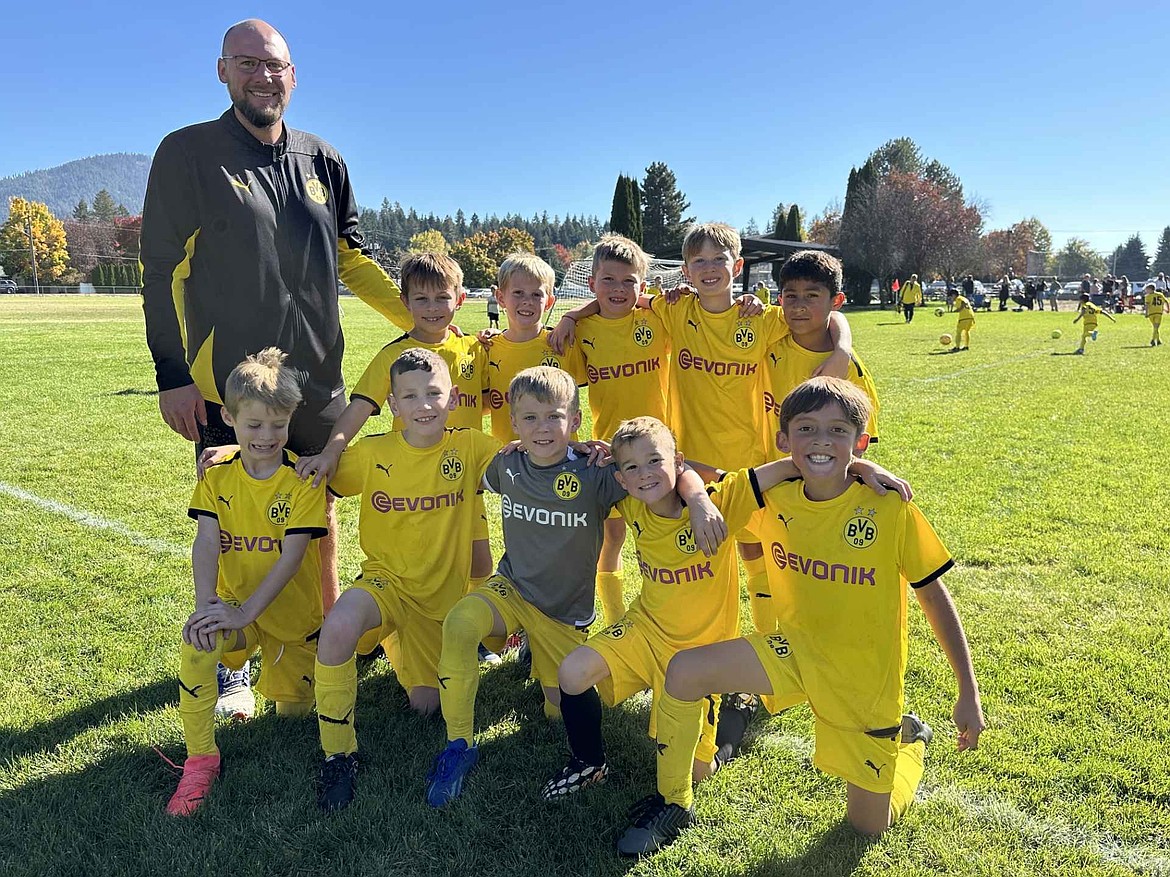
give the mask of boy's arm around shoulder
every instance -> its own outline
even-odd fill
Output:
[[[852,333],[847,318],[839,311],[832,311],[830,314],[828,330],[834,346],[831,355],[813,371],[813,376],[833,376],[847,379],[852,361]]]
[[[676,490],[689,511],[693,538],[698,548],[708,557],[713,556],[728,536],[728,528],[721,512],[711,500],[707,492],[703,476],[690,467],[680,464],[680,471],[676,484]]]
[[[848,470],[850,474],[860,479],[869,488],[879,495],[884,495],[890,490],[894,490],[903,501],[910,501],[914,493],[909,482],[895,475],[883,467],[871,461],[858,458],[854,458],[849,465]],[[755,471],[760,490],[765,492],[780,483],[802,477],[791,457],[785,457],[756,467]]]
[[[342,453],[375,411],[374,406],[364,398],[354,397],[348,404],[334,425],[330,438],[320,453],[316,455],[299,457],[295,465],[295,471],[302,480],[313,474],[312,487],[316,488],[335,474]]]
[[[936,578],[913,590],[932,629],[950,664],[958,685],[958,697],[952,714],[958,734],[958,747],[960,751],[977,748],[979,737],[985,726],[979,691],[964,630],[950,594],[940,579]]]

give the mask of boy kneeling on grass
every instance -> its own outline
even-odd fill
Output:
[[[734,690],[774,696],[781,708],[807,700],[815,713],[816,766],[846,781],[846,816],[851,825],[862,834],[880,835],[907,811],[922,777],[925,748],[933,734],[915,715],[902,715],[907,654],[906,587],[912,588],[955,674],[959,695],[953,713],[960,750],[975,749],[985,723],[965,635],[950,594],[938,578],[953,566],[949,553],[917,507],[893,494],[874,496],[848,472],[854,451],[864,451],[870,402],[859,388],[835,378],[815,378],[798,386],[781,404],[779,443],[801,474],[766,491],[760,531],[768,550],[768,577],[779,618],[778,630],[682,651],[671,660],[658,706],[658,783],[668,807],[688,814],[692,808],[691,761],[703,726],[704,698],[710,692]],[[635,832],[643,853],[673,841],[679,830],[655,832],[653,824]],[[688,819],[661,820],[666,827],[687,825]]]
[[[315,488],[295,476],[295,455],[285,450],[291,417],[302,398],[294,370],[283,367],[285,353],[269,347],[238,365],[226,379],[223,420],[235,430],[240,449],[225,460],[210,466],[195,488],[188,514],[199,522],[192,555],[196,607],[184,626],[179,679],[179,703],[188,755],[178,787],[167,806],[169,815],[188,816],[200,806],[220,772],[220,756],[214,740],[217,662],[238,671],[258,647],[264,654],[264,667],[256,688],[275,703],[278,715],[307,715],[312,708],[315,638],[323,618],[319,551],[306,551],[311,540],[327,534],[324,485]]]

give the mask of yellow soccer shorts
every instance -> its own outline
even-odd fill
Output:
[[[890,794],[894,787],[894,770],[898,755],[901,719],[900,713],[874,728],[853,726],[843,717],[849,714],[848,708],[840,709],[837,704],[810,703],[815,717],[815,747],[813,762],[820,770],[868,791],[880,794]],[[797,660],[787,639],[780,633],[755,634],[746,638],[755,651],[769,678],[777,703],[786,706],[807,700]]]
[[[589,639],[586,645],[601,656],[610,670],[610,677],[598,685],[600,696],[607,705],[613,707],[639,692],[649,688],[653,698],[649,731],[651,737],[655,734],[657,699],[664,686],[667,666],[678,649],[666,641],[642,612],[633,609],[618,621]],[[696,761],[711,762],[716,752],[715,737],[720,698],[717,694],[709,699],[695,756]]]
[[[313,703],[313,687],[318,631],[299,642],[282,641],[263,628],[263,617],[240,631],[245,636],[245,648],[233,651],[225,651],[221,660],[224,666],[232,670],[240,670],[258,648],[262,657],[262,668],[255,687],[269,701],[287,703]],[[228,642],[232,642],[232,631],[227,633]]]
[[[474,501],[474,514],[472,536],[472,541],[489,540],[489,527],[483,494],[482,492],[477,492]]]
[[[1153,327],[1156,328],[1160,327],[1161,322],[1163,314],[1161,313],[1151,313],[1148,317]]]
[[[527,635],[532,657],[531,677],[545,687],[558,688],[557,672],[560,664],[569,653],[587,641],[588,627],[576,627],[551,618],[525,599],[510,580],[500,574],[494,574],[472,593],[489,602],[504,620],[507,636],[523,629]]]
[[[438,674],[437,670],[442,644],[442,617],[436,620],[423,613],[414,602],[404,596],[393,579],[375,576],[356,580],[354,587],[368,592],[377,604],[381,617],[381,623],[364,634],[358,642],[357,654],[367,654],[392,633],[397,633],[397,648],[393,657],[393,666],[400,684],[408,690],[421,686],[437,687]]]

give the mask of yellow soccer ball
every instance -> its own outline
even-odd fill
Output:
[[[941,335],[939,341],[941,346],[948,347],[952,345],[953,341],[952,335],[948,333],[943,333],[945,334]]]
[[[945,310],[941,307],[937,307],[935,310],[935,314],[938,318],[944,316]]]
[[[1052,339],[1058,339],[1062,337],[1062,331],[1059,329],[1054,329],[1051,334]]]

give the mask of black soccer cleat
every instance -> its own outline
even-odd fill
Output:
[[[347,754],[342,753],[331,756],[324,761],[318,778],[317,797],[318,805],[323,812],[334,812],[348,807],[354,801],[358,763],[357,753]]]
[[[913,713],[903,714],[901,728],[901,743],[908,744],[919,741],[923,742],[928,747],[933,737],[933,732],[930,726]]]
[[[541,792],[542,798],[547,801],[556,800],[570,796],[591,786],[601,784],[608,778],[609,770],[606,763],[598,766],[587,764],[572,756],[568,765],[546,783]]]
[[[624,856],[637,856],[648,855],[672,843],[684,829],[694,823],[694,808],[684,808],[676,804],[667,804],[661,794],[656,793],[635,803],[629,813],[632,823],[617,841],[617,851]]]

